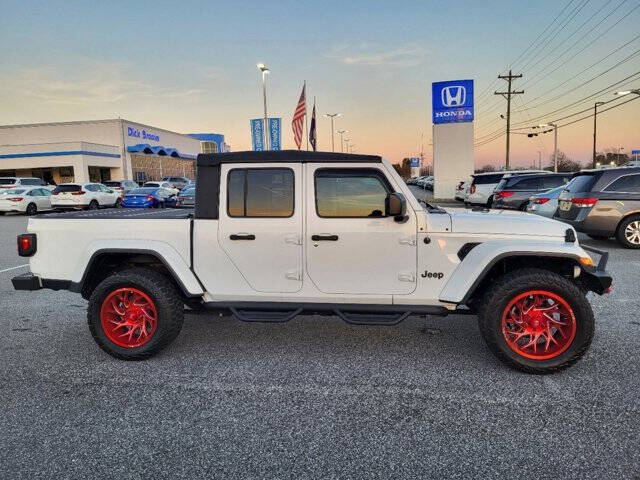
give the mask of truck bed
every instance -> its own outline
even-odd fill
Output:
[[[40,218],[53,219],[57,218],[62,219],[187,219],[193,216],[194,210],[190,208],[174,209],[170,208],[162,209],[140,209],[132,208],[128,209],[124,208],[119,209],[113,208],[101,210],[76,210],[64,212],[41,213],[35,218]]]

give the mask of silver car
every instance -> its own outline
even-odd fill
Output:
[[[526,212],[537,214],[545,217],[552,218],[553,217],[558,205],[558,198],[560,194],[566,187],[566,185],[561,185],[561,186],[546,192],[531,196],[528,204],[526,208]]]

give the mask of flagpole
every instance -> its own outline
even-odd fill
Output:
[[[314,151],[317,151],[317,137],[318,139],[317,132],[317,120],[316,118],[314,129],[315,127],[314,137],[314,141],[315,143],[314,147]],[[315,118],[316,98],[314,95],[314,108],[313,106],[314,118]]]
[[[304,81],[305,97],[305,122],[306,142],[306,149],[308,152],[309,148],[309,144],[308,123],[307,104],[306,100],[307,96],[306,87],[306,80]]]

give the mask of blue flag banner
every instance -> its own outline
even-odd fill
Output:
[[[281,118],[268,118],[270,146],[271,150],[277,151],[281,150]]]
[[[253,151],[265,151],[264,136],[264,119],[260,118],[250,120],[252,144]]]

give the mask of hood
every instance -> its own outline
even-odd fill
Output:
[[[567,229],[572,228],[566,224],[552,219],[524,212],[504,210],[478,210],[453,208],[445,210],[451,215],[452,232],[457,233],[490,234],[521,235],[564,237]]]

